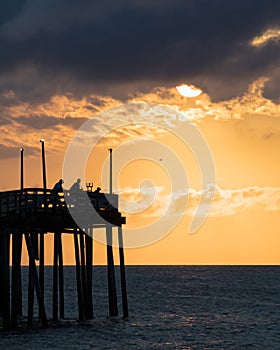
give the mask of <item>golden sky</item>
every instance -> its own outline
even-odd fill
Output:
[[[115,129],[95,146],[86,164],[84,183],[93,181],[96,187],[101,186],[104,191],[108,191],[108,147],[114,146],[114,191],[120,195],[120,207],[127,220],[127,228],[147,227],[164,216],[164,220],[159,227],[163,234],[144,243],[135,242],[135,248],[126,249],[126,260],[128,264],[279,264],[279,242],[278,230],[280,205],[279,166],[277,155],[280,144],[279,105],[263,96],[265,79],[261,78],[250,85],[244,95],[220,102],[212,102],[206,91],[199,96],[190,98],[181,96],[175,88],[157,88],[148,93],[135,95],[128,102],[152,102],[159,106],[164,106],[186,117],[184,122],[193,124],[205,138],[212,153],[216,173],[215,182],[202,189],[202,174],[195,156],[184,142],[165,128],[161,132],[148,123],[144,125],[138,122],[137,115],[133,116],[134,125]],[[63,161],[66,149],[74,134],[73,126],[61,123],[51,133],[49,129],[24,128],[15,124],[2,127],[2,137],[6,133],[11,141],[7,146],[25,147],[25,187],[42,186],[39,138],[45,138],[48,186],[52,187],[56,180],[61,177]],[[62,121],[68,118],[81,118],[81,123],[88,118],[96,118],[96,128],[101,128],[103,111],[110,114],[110,108],[123,105],[120,101],[108,96],[91,96],[92,100],[105,102],[100,109],[93,102],[68,96],[54,96],[49,102],[35,106],[25,104],[6,109],[15,119],[27,117],[31,111],[37,117],[48,114]],[[2,190],[19,188],[19,157],[1,159],[1,174]],[[213,196],[210,211],[201,227],[191,235],[189,232],[190,224],[201,199]],[[73,243],[71,237],[64,237],[66,263],[73,263]],[[96,241],[95,263],[105,263],[105,247]],[[175,212],[180,220],[168,233],[166,229]],[[166,216],[166,211],[171,199],[174,195],[173,208]],[[117,150],[129,141],[133,142],[118,155]],[[184,174],[177,174],[177,160],[181,163]],[[91,105],[96,112],[90,114],[84,105]],[[129,161],[120,170],[118,162],[126,162],[126,156]],[[174,183],[174,171],[176,181],[181,182],[181,187]],[[51,234],[47,241],[52,244]],[[52,257],[48,256],[47,260],[50,264]]]

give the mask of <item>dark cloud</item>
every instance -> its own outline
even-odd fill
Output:
[[[7,9],[2,13],[0,32],[0,88],[15,89],[29,99],[70,91],[76,93],[104,92],[112,90],[116,94],[120,93],[120,87],[128,90],[134,87],[167,85],[185,81],[199,84],[215,98],[224,98],[244,91],[250,82],[264,75],[271,78],[267,91],[271,97],[279,98],[279,77],[273,73],[279,63],[280,45],[275,42],[258,49],[249,45],[250,40],[267,29],[279,26],[280,20],[280,0],[237,0],[233,1],[215,0],[164,0],[160,1],[126,0],[117,1],[111,0],[94,1],[86,0],[77,1],[73,0],[28,0],[23,7],[18,0],[15,10]]]
[[[10,0],[5,2],[3,1],[1,2],[0,9],[1,9],[0,14],[0,24],[1,26],[6,22],[11,20],[17,16],[21,13],[25,5],[26,1],[24,0]]]
[[[1,115],[0,116],[0,126],[8,125],[12,124],[12,121],[10,117],[9,116]]]
[[[2,159],[13,158],[19,157],[19,148],[12,147],[8,147],[2,144],[0,144],[0,151],[1,157]]]
[[[9,146],[9,147],[1,143],[0,144],[0,149],[1,159],[19,158],[20,156],[20,146],[18,147],[13,147]],[[36,148],[32,147],[28,147],[28,148],[24,150],[28,152],[28,156],[31,156],[39,153],[39,150]]]
[[[16,122],[22,125],[27,126],[32,129],[39,130],[48,129],[52,129],[60,125],[68,126],[74,129],[78,129],[83,123],[87,121],[87,118],[79,118],[69,117],[61,118],[50,116],[33,116],[25,117],[27,116],[23,116],[16,119]]]

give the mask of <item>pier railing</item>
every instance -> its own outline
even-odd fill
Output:
[[[70,191],[64,189],[64,192],[56,193],[49,189],[45,190],[41,188],[26,188],[22,190],[17,190],[0,192],[0,217],[3,218],[24,212],[29,213],[33,213],[46,211],[50,211],[53,213],[60,213],[70,207],[83,210],[87,206],[93,206],[96,210],[98,212],[109,215],[110,214],[115,215],[118,211],[118,195],[114,194],[109,194],[89,192],[76,193],[75,195],[71,195]],[[83,195],[87,193],[87,198]]]

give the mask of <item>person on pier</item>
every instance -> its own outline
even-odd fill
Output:
[[[64,179],[60,179],[54,186],[52,190],[53,194],[54,202],[53,201],[54,207],[55,207],[59,201],[60,199],[60,195],[58,194],[63,192],[63,188],[62,185],[64,181],[62,180]]]
[[[63,192],[63,188],[62,185],[64,181],[62,180],[64,179],[60,179],[54,186],[52,190],[54,194],[55,192],[56,194],[60,192]]]
[[[94,194],[100,194],[101,188],[99,187],[97,187],[96,190],[93,191]]]
[[[73,184],[70,188],[69,192],[70,192],[71,201],[74,205],[75,202],[77,202],[77,197],[78,199],[79,194],[82,190],[81,185],[80,187],[81,180],[79,177],[75,183],[73,183]]]

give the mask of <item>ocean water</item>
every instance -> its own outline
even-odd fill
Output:
[[[107,317],[108,313],[106,281],[106,267],[96,266],[93,273],[94,320],[83,324],[76,323],[68,326],[19,331],[6,335],[0,334],[0,349],[18,350],[29,349],[99,349],[241,349],[280,349],[280,266],[126,266],[129,311],[130,317],[125,321],[120,317],[111,319]],[[65,316],[70,319],[77,319],[78,315],[74,267],[65,267],[65,301],[66,305]],[[46,268],[46,294],[47,314],[51,317],[51,268]],[[118,286],[118,299],[120,299],[119,271],[117,266],[116,275]],[[27,287],[24,280],[25,300]],[[27,271],[25,267],[22,276],[26,276]],[[121,314],[121,302],[118,310]]]

